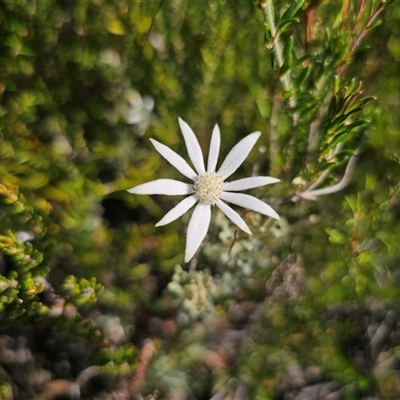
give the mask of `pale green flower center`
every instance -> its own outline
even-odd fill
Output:
[[[198,178],[194,184],[194,193],[198,198],[200,203],[210,205],[215,205],[223,192],[223,182],[222,177],[218,174],[214,172],[208,173],[200,173]]]

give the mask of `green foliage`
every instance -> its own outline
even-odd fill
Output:
[[[0,185],[0,200],[2,207],[0,215],[1,224],[0,239],[0,249],[14,266],[14,268],[1,276],[1,287],[0,308],[1,322],[4,327],[21,318],[25,318],[30,315],[34,314],[39,292],[43,290],[42,286],[34,279],[44,272],[40,266],[43,260],[43,254],[36,249],[30,242],[21,242],[16,236],[30,235],[21,229],[32,229],[39,237],[44,235],[44,226],[42,218],[46,216],[48,204],[44,203],[35,209],[27,204],[26,200],[18,191],[17,187],[3,181]],[[15,233],[10,229],[15,228]]]
[[[77,306],[81,306],[85,304],[92,303],[96,302],[98,294],[103,290],[103,287],[97,283],[95,278],[91,278],[91,280],[87,280],[82,278],[78,281],[75,276],[68,276],[64,282],[61,288],[64,292],[68,293],[67,296],[69,301],[73,304]]]
[[[77,2],[37,1],[0,3],[0,355],[23,348],[56,378],[78,381],[79,374],[92,366],[113,380],[101,394],[92,394],[81,384],[83,399],[131,388],[123,395],[180,398],[245,397],[259,399],[299,396],[315,385],[331,385],[340,398],[398,398],[398,347],[399,249],[398,242],[400,153],[398,100],[399,84],[397,63],[400,53],[400,13],[394,1],[286,1],[226,2],[104,1],[93,0]],[[125,189],[156,178],[182,178],[155,153],[147,138],[153,137],[184,155],[186,150],[178,129],[178,115],[190,123],[205,150],[215,122],[221,126],[223,153],[249,132],[262,130],[259,146],[235,176],[269,175],[281,178],[281,183],[254,193],[277,209],[282,219],[276,222],[251,212],[242,212],[254,235],[239,232],[216,210],[205,245],[190,265],[183,265],[184,236],[189,216],[158,229],[153,224],[177,203],[175,198],[128,195]],[[5,358],[0,356],[0,395],[7,399],[16,387],[22,397],[32,398],[41,388],[19,381]],[[61,377],[53,361],[54,343],[66,354],[72,369]],[[85,356],[73,358],[74,347],[86,350]],[[40,336],[48,348],[36,343]]]
[[[136,347],[131,344],[125,344],[127,345],[122,345],[115,349],[110,348],[110,347],[102,349],[101,353],[96,357],[96,360],[99,365],[101,365],[101,371],[112,376],[117,377],[125,376],[131,374],[134,370],[138,363],[137,359],[138,357]]]

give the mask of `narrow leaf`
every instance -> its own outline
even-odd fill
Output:
[[[290,36],[284,46],[283,54],[283,58],[286,62],[287,57],[292,54],[293,46],[294,41],[292,36]]]
[[[343,98],[339,101],[339,105],[338,107],[337,114],[341,114],[345,113],[347,109],[356,99],[358,95],[358,93],[350,93],[350,94]]]
[[[308,77],[311,70],[311,66],[306,66],[308,67],[304,68],[296,80],[297,85],[300,87],[304,82],[307,78]]]
[[[386,0],[386,2],[384,4],[384,9],[390,6],[396,2],[398,0]]]
[[[280,24],[277,30],[277,35],[279,35],[283,32],[284,32],[287,27],[295,23],[297,23],[300,21],[296,18],[292,18]]]
[[[285,12],[282,16],[281,20],[280,21],[280,25],[293,18],[294,16],[302,6],[304,4],[304,0],[297,0],[293,2],[293,3]]]
[[[272,42],[272,36],[269,29],[267,24],[264,24],[265,28],[264,33],[264,39],[265,45],[268,49],[269,48]]]
[[[354,104],[355,107],[360,108],[364,107],[364,106],[372,101],[375,101],[376,99],[376,97],[372,96],[368,96],[356,101]]]
[[[296,60],[292,63],[292,67],[291,68],[293,69],[300,65],[305,61],[311,58],[311,57],[315,57],[315,53],[310,53]]]
[[[382,24],[383,20],[382,22],[382,19],[378,19],[376,20],[372,23],[372,24],[367,27],[367,30],[370,30],[375,28]]]
[[[280,69],[280,74],[281,78],[283,76],[292,69],[292,63],[293,59],[292,55],[289,54],[287,58],[285,60],[281,68]]]
[[[337,108],[338,98],[336,94],[332,95],[328,108],[327,113],[329,119],[331,119],[334,114],[335,116],[337,112]]]

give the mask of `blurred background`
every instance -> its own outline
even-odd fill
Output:
[[[400,257],[399,234],[400,202],[400,79],[400,8],[397,3],[379,13],[373,26],[368,25],[370,17],[383,1],[306,1],[282,30],[281,43],[294,58],[310,55],[290,71],[294,86],[290,92],[282,90],[279,71],[258,4],[248,1],[75,1],[0,1],[0,399],[244,399],[400,399]],[[183,179],[153,148],[148,138],[154,138],[188,158],[178,125],[178,116],[190,124],[206,154],[213,127],[218,122],[222,133],[221,160],[242,137],[258,129],[263,132],[254,150],[235,175],[237,179],[254,174],[278,177],[282,183],[250,191],[274,207],[282,219],[277,221],[240,209],[254,236],[248,238],[215,209],[208,236],[193,264],[183,264],[185,233],[190,214],[160,229],[153,226],[179,200],[164,196],[135,196],[125,190],[156,178]],[[310,146],[309,134],[319,135],[329,118],[328,101],[348,87],[362,80],[362,95],[377,98],[352,114],[350,123],[364,120],[343,143],[341,156],[327,160],[320,152],[325,148]],[[351,183],[342,191],[306,201],[293,195],[326,172],[322,186],[333,185],[342,179],[349,157],[361,148]],[[282,16],[293,2],[275,2],[276,17]],[[332,141],[321,136],[320,143],[333,146]]]

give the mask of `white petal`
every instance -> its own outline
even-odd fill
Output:
[[[247,178],[241,179],[230,182],[224,183],[224,191],[238,191],[245,190],[266,185],[275,183],[281,181],[275,178],[269,177],[249,177]]]
[[[252,234],[250,230],[245,222],[238,213],[225,203],[220,200],[219,199],[217,203],[216,204],[219,209],[235,224],[241,229],[247,233],[251,235]]]
[[[234,146],[225,159],[218,172],[224,180],[236,171],[246,158],[254,146],[256,142],[261,134],[261,132],[255,132],[247,136]]]
[[[170,179],[160,179],[139,185],[128,190],[128,192],[135,194],[158,195],[184,195],[193,193],[193,185]]]
[[[193,131],[186,122],[179,118],[179,122],[180,126],[185,142],[189,157],[195,168],[198,173],[205,172],[204,160],[200,145]]]
[[[197,179],[197,175],[186,161],[179,155],[174,151],[168,147],[160,143],[153,139],[150,140],[155,148],[159,153],[163,157],[182,174],[193,181]]]
[[[208,159],[207,172],[215,172],[216,167],[218,159],[220,147],[221,138],[220,135],[220,131],[218,125],[216,124],[213,131],[211,139],[210,144]]]
[[[189,262],[192,258],[198,249],[207,233],[211,218],[211,206],[199,203],[194,210],[194,211],[188,225],[185,255],[185,262]]]
[[[279,216],[269,205],[254,197],[246,194],[240,193],[222,192],[221,199],[237,205],[260,213],[276,219],[280,219]]]
[[[180,217],[188,211],[198,200],[196,196],[192,195],[184,199],[180,202],[173,208],[155,225],[156,227],[166,225],[174,221]]]

